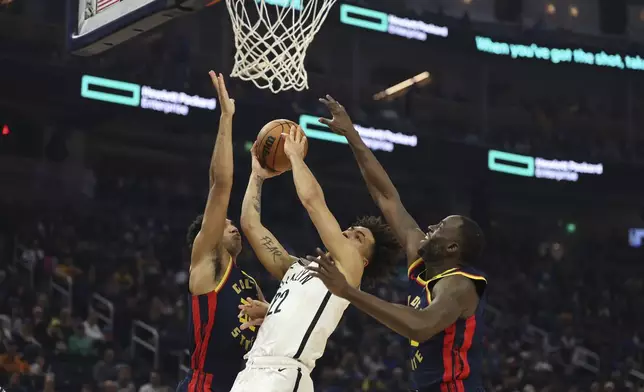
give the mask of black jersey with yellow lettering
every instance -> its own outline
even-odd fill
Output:
[[[245,303],[247,297],[258,298],[258,285],[253,278],[238,267],[231,261],[227,267],[223,277],[216,289],[207,294],[191,296],[190,338],[191,342],[190,346],[191,352],[190,364],[191,372],[183,383],[182,391],[193,392],[228,392],[231,388],[237,374],[242,368],[244,355],[250,348],[255,338],[258,327],[251,327],[242,331],[239,326],[247,321],[246,316],[239,317],[239,305]]]
[[[412,264],[409,268],[409,288],[408,305],[412,306],[417,309],[423,309],[431,304],[432,296],[432,289],[439,280],[447,276],[460,275],[471,279],[475,284],[480,299],[475,314],[465,319],[460,319],[440,333],[422,343],[411,341],[411,379],[412,389],[422,392],[460,392],[479,391],[483,390],[482,375],[483,338],[484,334],[484,313],[486,305],[485,289],[487,284],[487,278],[483,273],[469,266],[450,269],[426,280],[424,261],[420,259]]]

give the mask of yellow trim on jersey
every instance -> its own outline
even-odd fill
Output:
[[[484,276],[475,275],[467,273],[461,271],[457,271],[451,272],[451,270],[445,272],[439,276],[435,278],[439,278],[456,275],[461,275],[474,280],[481,280],[487,282],[486,278],[482,277]],[[434,280],[434,278],[433,277],[430,281]]]
[[[221,290],[227,281],[231,273],[233,266],[234,263],[231,256],[227,267],[221,280],[216,287],[214,291],[217,293]]]
[[[423,264],[423,259],[419,258],[411,264],[408,268],[408,278],[412,278],[411,277],[413,270]],[[426,285],[428,282],[421,278],[422,273],[426,271],[426,268],[418,273],[414,279],[414,280],[422,286]]]
[[[487,281],[484,277],[463,272],[458,270],[458,268],[452,268],[441,273],[431,278],[427,283],[425,287],[428,303],[431,303],[432,298],[428,283],[448,276],[461,275],[474,280],[481,280],[487,282]]]
[[[409,265],[408,270],[408,277],[411,276],[411,272],[419,265],[423,262],[423,258],[419,258],[411,264]]]
[[[434,276],[427,281],[428,283],[435,280],[439,279],[453,273],[455,271],[459,269],[457,268],[452,268],[445,271]]]
[[[255,283],[256,286],[258,286],[258,284],[256,280],[251,276],[244,271],[242,270],[240,270],[242,274],[246,276],[248,278]]]

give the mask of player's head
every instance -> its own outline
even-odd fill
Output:
[[[360,218],[348,229],[342,233],[358,248],[360,254],[367,264],[364,271],[363,276],[366,277],[376,278],[384,275],[389,272],[391,266],[395,264],[401,248],[390,228],[380,217],[368,216]]]
[[[238,229],[230,219],[226,219],[226,225],[223,233],[222,244],[228,253],[233,257],[237,257],[241,251],[242,248],[241,235]],[[199,215],[189,227],[187,237],[187,242],[190,249],[191,249],[195,239],[201,228],[203,220],[203,215]]]
[[[478,258],[484,247],[485,241],[483,232],[476,222],[469,218],[458,215],[453,215],[445,218],[435,225],[429,225],[425,238],[421,241],[418,255],[423,258],[426,262],[432,262],[450,259],[456,260],[465,263],[472,263]]]

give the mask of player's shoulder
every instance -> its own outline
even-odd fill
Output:
[[[482,297],[486,290],[488,283],[488,278],[487,274],[479,269],[469,265],[462,265],[457,271],[460,276],[470,281],[473,285],[479,297]]]
[[[462,275],[469,278],[474,280],[478,280],[487,281],[488,277],[486,273],[479,269],[475,267],[468,265],[462,265],[457,271]]]

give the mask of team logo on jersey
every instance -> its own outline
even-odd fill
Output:
[[[287,283],[292,282],[299,282],[303,285],[312,279],[313,279],[313,277],[308,270],[305,269],[303,270],[295,273],[291,275],[286,277],[280,282],[280,286]]]

